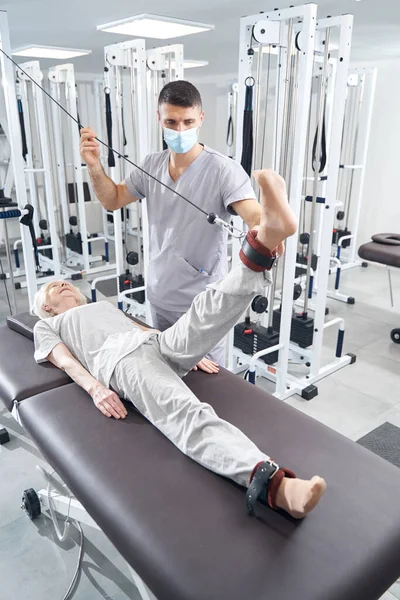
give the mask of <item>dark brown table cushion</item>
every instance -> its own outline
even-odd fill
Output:
[[[358,251],[360,257],[365,260],[378,263],[389,266],[400,268],[400,245],[395,245],[383,244],[375,242],[370,242],[361,246]]]
[[[33,344],[31,340],[3,325],[0,329],[0,399],[10,411],[14,400],[23,400],[31,396],[72,382],[66,373],[47,363],[37,365],[33,357]]]
[[[207,470],[183,455],[156,429],[131,408],[125,421],[108,420],[94,407],[88,395],[74,384],[45,392],[20,404],[21,421],[46,457],[116,547],[149,586],[159,600],[377,600],[400,574],[400,471],[394,466],[231,373],[223,370],[217,377],[191,372],[186,381],[200,399],[210,402],[220,416],[240,427],[266,452],[302,477],[320,474],[327,479],[328,489],[321,503],[308,518],[300,523],[260,505],[258,520],[247,516],[244,503],[244,490]]]

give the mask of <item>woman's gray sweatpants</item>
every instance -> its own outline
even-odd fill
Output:
[[[222,280],[211,285],[195,298],[190,309],[174,325],[164,332],[153,337],[119,362],[116,367],[110,382],[113,389],[122,397],[131,401],[139,411],[185,454],[212,471],[229,478],[247,488],[251,473],[257,463],[268,458],[237,428],[217,416],[213,408],[196,397],[181,379],[233,328],[256,294],[264,294],[266,284],[270,283],[269,273],[255,273],[240,263]],[[203,375],[215,378],[219,375]],[[247,410],[244,401],[242,410]]]

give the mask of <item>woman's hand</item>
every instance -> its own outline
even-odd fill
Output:
[[[124,405],[119,398],[116,393],[99,383],[88,391],[93,400],[96,407],[107,417],[113,417],[117,419],[124,418],[127,416],[127,411]]]
[[[217,363],[206,358],[203,358],[192,370],[196,371],[199,369],[207,373],[211,374],[215,374],[219,372],[219,367]]]

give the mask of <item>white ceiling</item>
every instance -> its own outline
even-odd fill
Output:
[[[201,69],[201,75],[235,72],[237,68],[239,21],[241,16],[288,6],[304,4],[305,0],[252,0],[245,2],[241,0],[177,0],[127,0],[13,0],[6,2],[0,2],[0,8],[8,11],[11,41],[13,48],[29,44],[40,44],[92,49],[92,56],[73,59],[77,71],[88,73],[101,73],[103,65],[103,49],[105,45],[129,39],[124,36],[96,31],[96,25],[145,12],[215,24],[214,31],[179,38],[179,42],[185,43],[185,58],[209,61],[209,66]],[[319,0],[319,17],[349,13],[355,14],[352,60],[357,61],[377,61],[400,58],[400,0]],[[148,39],[147,47],[173,43],[173,40],[160,41]],[[55,61],[41,61],[41,65],[45,68]]]

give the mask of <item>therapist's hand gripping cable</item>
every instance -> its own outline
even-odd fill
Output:
[[[110,153],[112,152],[124,160],[167,189],[184,200],[206,216],[207,220],[210,224],[215,224],[226,230],[235,238],[242,239],[245,235],[245,233],[222,219],[214,213],[208,213],[181,194],[136,164],[125,156],[97,137],[95,139],[102,145],[107,148]],[[81,130],[83,127],[77,118],[76,119],[50,94],[40,85],[17,63],[0,47],[0,50],[7,59],[9,60],[23,73],[47,96],[77,124]]]

